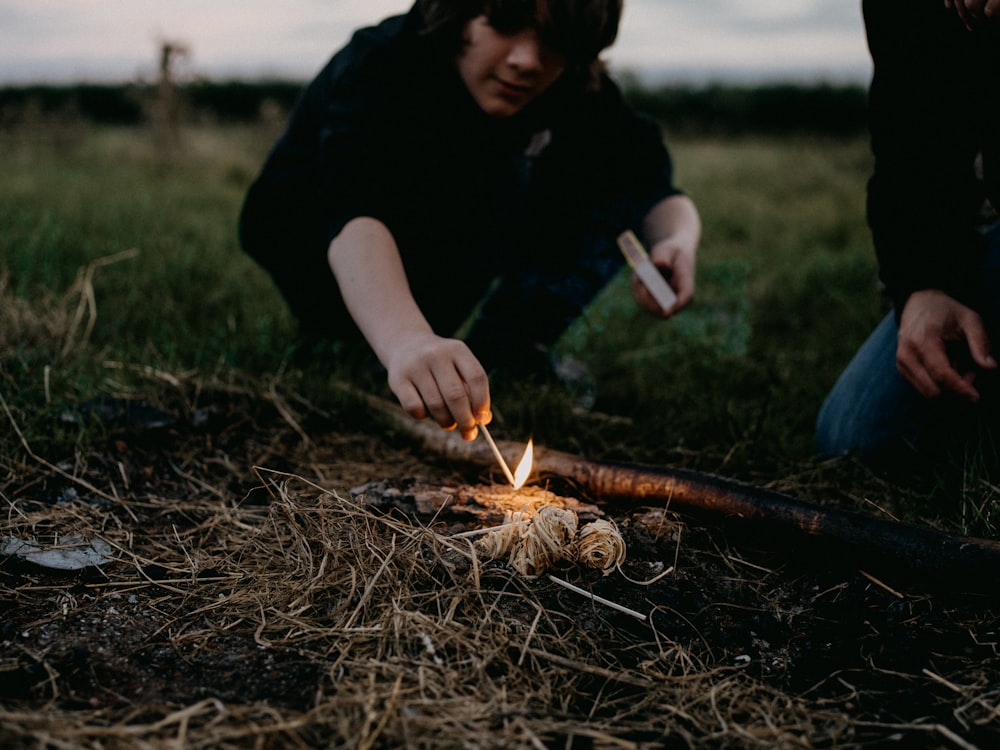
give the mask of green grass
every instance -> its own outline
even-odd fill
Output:
[[[571,398],[558,389],[498,384],[493,394],[504,437],[532,436],[552,447],[600,457],[689,466],[776,487],[816,501],[871,509],[878,506],[904,518],[980,535],[999,536],[990,452],[965,455],[936,469],[900,476],[877,475],[853,461],[819,462],[812,454],[812,428],[820,402],[846,362],[883,312],[864,214],[864,187],[871,165],[866,139],[754,138],[725,140],[669,139],[679,182],[698,204],[704,223],[696,304],[665,324],[636,311],[623,273],[561,342],[560,349],[588,363],[599,379],[594,412],[574,414]],[[59,435],[52,428],[52,414],[73,401],[111,392],[158,400],[153,379],[130,375],[138,368],[259,379],[279,378],[317,403],[336,404],[329,363],[291,364],[295,328],[269,278],[238,249],[235,227],[241,200],[275,134],[248,125],[188,130],[181,154],[159,155],[147,130],[81,127],[57,136],[44,131],[0,133],[0,303],[4,310],[0,393],[36,451],[66,452],[87,435]],[[0,465],[21,448],[13,434],[0,429]],[[94,302],[73,325],[80,301]]]

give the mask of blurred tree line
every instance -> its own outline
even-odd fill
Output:
[[[670,132],[706,135],[781,134],[818,134],[836,136],[848,136],[864,132],[867,126],[867,88],[859,85],[807,84],[780,83],[751,86],[716,84],[701,86],[680,86],[668,85],[649,87],[626,77],[623,82],[624,95],[634,107],[653,116],[668,127]]]
[[[626,97],[635,107],[652,115],[675,133],[695,133],[705,135],[778,134],[813,134],[845,136],[863,132],[866,122],[866,88],[856,85],[808,84],[771,84],[747,86],[725,84],[648,86],[627,75],[620,80]],[[135,125],[150,121],[150,102],[163,99],[155,84],[78,84],[68,85],[31,85],[0,88],[0,128],[15,125],[30,113],[36,118],[53,119],[77,118],[98,124]],[[290,111],[303,87],[302,81],[268,80],[255,82],[198,80],[177,85],[177,103],[182,121],[197,123],[249,123]]]

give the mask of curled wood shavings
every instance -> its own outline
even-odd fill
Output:
[[[578,518],[575,512],[551,506],[544,506],[538,510],[518,544],[512,549],[509,562],[521,575],[538,575],[547,569],[565,560],[572,560],[574,556],[573,544],[578,526]]]
[[[493,529],[475,543],[478,552],[486,558],[507,558],[508,563],[522,575],[537,576],[549,568],[565,562],[578,562],[589,567],[600,569],[606,575],[624,561],[626,553],[625,544],[617,527],[613,522],[601,519],[578,527],[579,519],[574,511],[545,505],[529,518],[526,512],[506,513],[504,524]]]
[[[624,562],[626,555],[626,549],[624,541],[615,522],[603,519],[598,519],[583,526],[580,530],[576,541],[577,549],[577,557],[580,563],[592,568],[600,569],[606,575]]]
[[[488,534],[476,542],[478,552],[488,558],[496,558],[508,555],[514,547],[526,533],[530,523],[529,517],[522,511],[515,512],[507,511],[502,525],[495,528]]]

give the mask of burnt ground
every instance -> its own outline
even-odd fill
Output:
[[[618,611],[568,590],[549,579],[520,577],[501,562],[476,559],[453,534],[495,521],[496,472],[461,466],[422,452],[384,430],[359,431],[352,416],[323,414],[278,400],[221,392],[202,396],[198,408],[159,409],[102,403],[102,428],[74,457],[44,458],[28,450],[2,471],[3,536],[51,545],[70,534],[109,542],[113,561],[79,570],[53,570],[13,556],[0,557],[0,745],[34,747],[885,747],[996,747],[1000,739],[1000,607],[990,574],[976,581],[875,567],[811,540],[732,528],[710,517],[691,518],[660,507],[594,506],[619,524],[629,552],[621,570],[608,575],[569,567],[553,574],[645,618]],[[557,502],[592,504],[567,483],[550,482],[543,490]],[[475,514],[427,500],[427,493],[462,497]],[[63,426],[87,416],[61,414]]]

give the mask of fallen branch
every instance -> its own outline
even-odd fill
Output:
[[[958,573],[996,582],[1000,567],[1000,542],[954,535],[929,528],[809,503],[784,494],[709,474],[680,469],[621,463],[595,462],[555,451],[541,450],[535,447],[535,465],[537,474],[570,478],[601,501],[638,505],[668,503],[673,510],[707,512],[741,526],[765,527],[776,533],[789,532],[835,543],[847,551],[878,558],[924,574],[954,575]]]
[[[942,576],[976,587],[982,583],[994,588],[1000,580],[1000,541],[958,536],[928,528],[812,504],[784,494],[710,474],[681,469],[617,462],[594,461],[535,445],[534,466],[529,483],[545,477],[568,478],[595,500],[631,507],[668,504],[672,510],[707,513],[734,526],[766,531],[770,536],[804,536],[836,546],[838,550],[882,562],[929,577]],[[393,404],[368,396],[370,405],[423,447],[447,459],[485,467],[496,466],[496,458],[487,444],[480,441],[465,442],[456,433],[443,431],[431,422],[416,422]],[[521,453],[523,445],[500,440],[497,447],[509,459]]]

